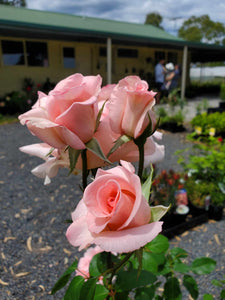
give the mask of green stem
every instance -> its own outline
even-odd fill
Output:
[[[143,143],[139,143],[137,144],[139,151],[139,162],[138,175],[142,183],[142,177],[144,166],[144,145]]]
[[[87,168],[87,149],[85,149],[81,151],[82,163],[82,181],[83,191],[86,188],[87,184],[88,171]]]

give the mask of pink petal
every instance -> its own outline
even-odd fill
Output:
[[[74,103],[65,111],[55,119],[55,122],[60,125],[64,126],[74,133],[85,143],[89,141],[93,136],[95,128],[96,120],[95,122],[96,118],[94,107],[94,102],[96,101],[96,97],[92,97],[92,103],[89,105],[86,100],[85,104],[79,103]]]
[[[45,160],[49,159],[48,158],[47,155],[51,149],[52,147],[47,144],[43,143],[36,143],[38,144],[33,144],[25,146],[20,147],[19,150],[27,154],[36,156]]]
[[[79,245],[79,250],[81,250],[83,249],[92,243],[93,243],[93,238],[91,234],[88,229],[86,221],[86,216],[83,216],[72,223],[68,228],[66,234],[66,236],[68,240],[73,246],[78,247]]]
[[[161,231],[163,222],[156,222],[148,224],[142,226],[128,229],[120,231],[106,231],[102,233],[95,237],[93,242],[97,245],[100,246],[103,251],[111,252],[124,253],[131,252],[138,249],[154,239]]]
[[[86,206],[83,201],[84,200],[80,200],[76,208],[72,214],[72,220],[75,221],[80,218],[84,216],[86,216],[87,212],[87,210]]]

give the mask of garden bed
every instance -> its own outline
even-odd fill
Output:
[[[169,213],[162,218],[163,222],[164,221],[162,234],[168,237],[169,238],[173,238],[174,236],[182,234],[184,232],[204,223],[208,222],[209,218],[214,220],[219,221],[222,219],[223,215],[223,207],[221,206],[212,206],[210,205],[208,210],[207,211],[203,208],[199,208],[189,203],[188,207],[190,208],[189,213],[185,215],[181,215],[174,213]]]

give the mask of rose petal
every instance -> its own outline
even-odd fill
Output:
[[[102,233],[95,237],[93,242],[97,245],[100,246],[103,251],[111,252],[124,253],[131,252],[138,249],[154,239],[161,231],[163,222],[156,222],[148,224],[142,226],[128,229],[120,231],[106,231]]]
[[[86,221],[86,216],[84,216],[74,221],[73,222],[68,228],[66,234],[66,236],[68,240],[72,245],[76,247],[79,246],[79,251],[83,249],[92,243],[93,243],[93,238],[91,234],[88,229]]]

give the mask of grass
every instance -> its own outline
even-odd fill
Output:
[[[14,115],[1,115],[0,113],[0,125],[3,125],[13,123],[18,122],[18,117]]]

